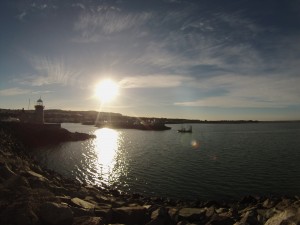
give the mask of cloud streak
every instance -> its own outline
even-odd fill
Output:
[[[122,79],[119,83],[119,85],[123,88],[164,88],[177,87],[181,85],[185,82],[189,82],[194,79],[193,78],[184,76],[174,75],[148,75],[144,76],[136,76],[126,77]]]
[[[34,86],[39,86],[55,84],[66,85],[71,85],[75,84],[80,73],[70,69],[64,64],[63,60],[51,60],[47,58],[45,58],[31,57],[30,61],[36,73],[35,75],[26,76],[18,79],[14,81],[16,81],[22,84]]]
[[[73,41],[78,42],[97,42],[102,38],[106,36],[111,35],[125,31],[135,28],[136,29],[143,25],[152,17],[151,13],[146,12],[136,13],[127,13],[121,12],[117,10],[109,8],[110,9],[101,9],[100,11],[92,12],[85,12],[81,14],[77,20],[74,25],[74,30],[79,32],[80,36],[73,39]]]
[[[0,96],[14,96],[28,94],[32,92],[32,91],[28,89],[24,89],[16,87],[12,88],[4,89],[0,90]]]
[[[300,91],[298,85],[300,81],[300,77],[290,77],[274,76],[270,77],[256,76],[224,75],[202,80],[197,83],[193,82],[192,86],[204,92],[212,91],[218,89],[223,89],[226,94],[218,96],[203,97],[203,98],[193,101],[177,102],[174,104],[180,106],[203,107],[239,108],[280,108],[298,105],[300,104],[300,99],[297,97],[300,95]]]

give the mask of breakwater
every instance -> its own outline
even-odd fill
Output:
[[[62,129],[60,124],[40,124],[30,123],[8,122],[0,122],[0,127],[11,133],[23,144],[28,147],[40,147],[40,146],[57,144],[59,143],[69,141],[78,141],[85,140],[91,138],[95,137],[92,135],[77,132],[73,133],[63,128]]]
[[[248,196],[238,201],[233,202],[197,201],[187,201],[154,197],[145,197],[139,194],[129,193],[122,193],[117,190],[82,184],[73,180],[67,179],[56,173],[42,168],[28,157],[22,143],[15,139],[5,130],[0,130],[0,203],[0,224],[62,224],[66,225],[77,224],[147,224],[151,225],[162,224],[278,224],[300,224],[300,197],[260,197]]]

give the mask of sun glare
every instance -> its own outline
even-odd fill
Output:
[[[95,92],[95,96],[100,99],[101,102],[104,103],[112,101],[118,94],[119,88],[117,83],[111,80],[105,80],[101,82],[96,86]]]

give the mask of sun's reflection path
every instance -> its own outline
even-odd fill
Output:
[[[95,164],[97,172],[99,177],[102,182],[107,185],[111,185],[116,182],[121,174],[119,170],[115,167],[117,163],[118,158],[119,158],[118,154],[120,154],[119,150],[120,140],[120,133],[115,130],[107,128],[103,128],[95,131],[96,138],[94,140],[94,147],[96,158]]]

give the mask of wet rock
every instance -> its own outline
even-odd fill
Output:
[[[95,207],[95,205],[91,203],[86,201],[79,198],[72,198],[71,201],[75,206],[80,207],[87,209],[94,209]]]
[[[215,213],[220,214],[228,212],[228,209],[224,208],[219,208],[214,210],[217,212]]]
[[[242,198],[239,202],[239,204],[244,205],[252,205],[257,203],[258,202],[257,198],[254,197],[254,196],[248,195],[250,196],[246,196]]]
[[[169,217],[170,215],[171,220],[177,222],[178,220],[178,215],[179,209],[175,208],[170,208],[168,211]]]
[[[274,208],[269,208],[271,209],[258,209],[257,212],[260,217],[262,217],[262,220],[265,222],[270,218],[276,214],[280,212],[281,211],[279,211]]]
[[[178,213],[178,220],[186,220],[190,222],[196,222],[203,221],[205,218],[206,209],[200,208],[182,208]]]
[[[161,207],[152,212],[151,216],[151,220],[153,220],[148,223],[150,224],[170,224],[172,220],[170,216],[168,211],[169,211],[168,209],[164,207]]]
[[[48,184],[50,185],[48,186],[51,191],[57,195],[68,195],[69,193],[69,192],[66,188],[52,184]]]
[[[70,206],[71,211],[72,210],[74,217],[90,216],[94,216],[95,215],[94,210],[95,209],[87,209],[81,208]]]
[[[104,225],[104,223],[100,217],[92,217],[85,216],[81,217],[75,217],[74,220],[73,225]]]
[[[0,217],[0,224],[5,224],[24,225],[32,225],[39,224],[39,220],[33,209],[31,204],[29,202],[25,203],[14,203],[5,208],[5,210],[1,212]]]
[[[255,210],[251,210],[249,211],[248,211],[243,214],[241,219],[238,224],[247,224],[252,225],[259,224],[259,222],[257,218],[258,215],[256,211]]]
[[[27,179],[25,177],[18,175],[14,175],[9,178],[9,179],[2,183],[3,187],[13,190],[15,190],[19,191],[23,188],[31,188],[29,183]]]
[[[269,198],[265,200],[262,205],[264,208],[269,208],[267,209],[274,207],[277,203],[277,202]]]
[[[234,224],[235,221],[232,218],[223,216],[220,216],[216,214],[205,224],[208,225],[230,225]]]
[[[40,208],[39,215],[41,221],[46,224],[53,225],[71,225],[73,221],[73,213],[71,209],[65,205],[60,204],[51,202],[47,202],[43,204],[42,204]]]
[[[3,162],[1,162],[0,165],[0,178],[4,179],[8,179],[13,176],[16,175],[8,166],[7,163]]]
[[[103,221],[107,223],[111,221],[112,219],[112,209],[95,209],[94,212],[95,216],[103,218]]]
[[[281,211],[282,211],[290,206],[292,203],[291,199],[287,199],[285,198],[281,200],[275,207],[277,209]]]
[[[116,208],[112,209],[112,223],[116,223],[135,224],[145,224],[145,223],[150,221],[150,217],[147,213],[146,209],[143,207],[122,207],[120,208]]]
[[[28,172],[27,170],[28,175],[33,177],[43,182],[49,182],[47,178],[46,178],[42,175],[33,171],[29,170]]]
[[[207,218],[211,218],[214,214],[216,214],[215,208],[216,207],[212,206],[208,208],[207,207],[205,215]]]
[[[214,201],[208,201],[203,204],[202,205],[203,207],[207,207],[208,208],[214,206],[215,207],[219,207],[220,205],[218,202]]]
[[[266,225],[292,225],[296,224],[295,225],[300,223],[300,208],[289,207],[283,211],[273,216],[269,219],[267,221],[265,224]]]
[[[161,207],[152,212],[151,217],[151,219],[155,219],[161,217],[159,218],[169,217],[168,211],[165,207]]]

